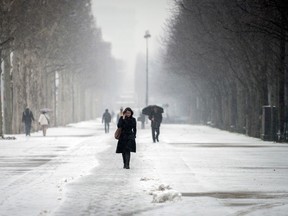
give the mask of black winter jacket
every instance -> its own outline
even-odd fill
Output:
[[[162,121],[162,117],[163,118],[161,113],[159,112],[152,112],[149,116],[149,120],[151,120],[151,126],[151,127],[155,128],[159,128]],[[155,120],[152,121],[152,119],[153,119]]]
[[[26,108],[22,115],[22,122],[26,124],[27,125],[31,125],[32,121],[34,121],[34,117],[32,111],[28,108]]]

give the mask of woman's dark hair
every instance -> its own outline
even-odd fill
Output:
[[[127,111],[129,111],[131,112],[131,115],[132,117],[134,113],[133,110],[129,107],[125,108],[125,110],[123,112],[124,115]]]

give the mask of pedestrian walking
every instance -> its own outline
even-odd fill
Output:
[[[42,111],[41,113],[38,121],[41,126],[43,132],[43,136],[46,136],[46,134],[48,127],[50,123],[50,121],[49,116],[48,116],[46,111]]]
[[[115,113],[112,109],[111,114],[111,121],[115,120],[114,119]]]
[[[137,121],[140,121],[141,123],[141,129],[145,129],[145,115],[141,112],[138,118],[137,117]]]
[[[162,121],[162,117],[163,119],[161,111],[158,109],[160,108],[154,107],[152,111],[149,116],[149,120],[151,120],[152,137],[154,144],[156,141],[159,142],[160,128],[161,123]]]
[[[119,113],[117,115],[117,122],[119,122],[120,117],[123,116],[123,108],[121,106]]]
[[[25,125],[25,130],[26,136],[30,135],[31,128],[32,122],[33,121],[35,120],[32,112],[29,108],[30,107],[26,107],[22,115],[22,121]]]
[[[124,111],[118,122],[117,127],[122,129],[120,137],[117,144],[116,153],[122,153],[122,156],[124,165],[123,169],[130,169],[130,162],[131,152],[137,153],[136,152],[136,143],[135,138],[136,140],[137,127],[136,120],[133,116],[133,112],[131,108],[127,107]]]
[[[105,133],[109,133],[109,125],[111,121],[111,114],[110,114],[108,109],[106,109],[102,117],[102,125],[104,122],[105,126]]]
[[[141,125],[141,129],[145,129],[145,115],[141,113],[140,116]]]

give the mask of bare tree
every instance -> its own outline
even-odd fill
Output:
[[[45,107],[53,109],[52,116],[52,125],[63,125],[72,122],[95,118],[95,109],[99,102],[94,99],[103,92],[101,88],[105,88],[109,86],[100,86],[104,83],[108,83],[108,77],[117,70],[114,65],[115,61],[111,55],[110,45],[102,39],[101,30],[96,26],[91,10],[91,0],[78,1],[38,0],[24,1],[26,0],[13,1],[3,0],[0,4],[0,34],[1,50],[6,39],[13,38],[13,43],[10,42],[2,53],[1,62],[4,61],[4,97],[8,100],[4,100],[5,133],[18,133],[22,132],[21,115],[24,107],[28,105],[35,112],[35,116],[39,115],[39,110]],[[3,125],[0,118],[1,131]]]
[[[279,107],[279,126],[281,133],[284,133],[285,117],[285,88],[285,69],[287,61],[285,57],[285,48],[287,44],[287,7],[282,0],[266,1],[232,1],[224,0],[218,1],[204,0],[176,1],[176,12],[167,29],[169,36],[166,41],[167,49],[164,60],[165,65],[172,71],[190,79],[197,90],[192,92],[192,98],[199,98],[201,108],[202,122],[210,122],[220,128],[242,132],[252,136],[259,137],[261,133],[261,109],[263,105],[270,105]]]

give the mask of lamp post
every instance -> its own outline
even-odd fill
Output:
[[[148,40],[151,36],[148,30],[145,33],[144,37],[146,40],[146,99],[145,101],[147,107],[148,105]]]

